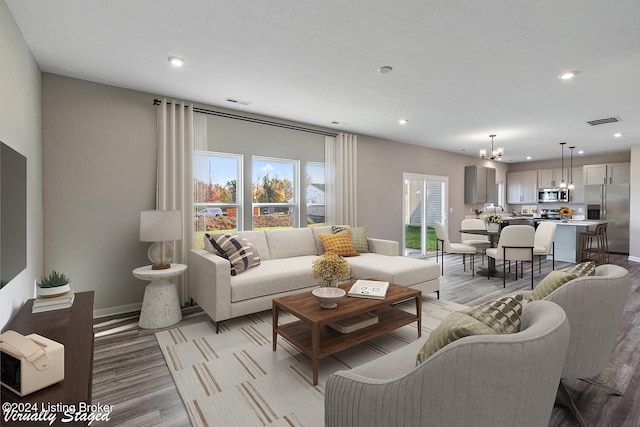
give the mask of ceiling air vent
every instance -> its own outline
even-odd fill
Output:
[[[231,98],[227,98],[226,101],[229,102],[242,105],[250,105],[251,103],[252,102],[240,100]]]
[[[613,123],[621,121],[619,117],[608,117],[610,118],[606,118],[589,121],[585,122],[591,126],[595,126],[604,124]]]

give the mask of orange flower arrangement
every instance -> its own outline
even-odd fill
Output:
[[[563,218],[570,218],[573,214],[572,210],[570,207],[566,206],[561,206],[558,212]]]

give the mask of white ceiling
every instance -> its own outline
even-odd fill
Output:
[[[591,154],[624,150],[640,142],[640,2],[636,0],[473,0],[319,0],[134,0],[5,0],[42,70],[51,73],[350,132],[472,155],[490,146],[489,134],[496,133],[496,146],[505,147],[505,161],[520,162],[529,154],[535,160],[559,158],[561,140]],[[621,122],[592,127],[586,121],[616,116]],[[188,61],[180,70],[172,67],[166,59],[176,55]],[[568,70],[580,71],[572,81],[561,81],[557,76]],[[394,68],[390,74],[379,74],[376,69],[387,64]],[[250,101],[247,107],[226,102],[226,98]],[[410,121],[404,126],[397,122],[402,117]]]

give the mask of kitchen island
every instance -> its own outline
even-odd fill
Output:
[[[590,228],[594,228],[597,224],[607,222],[605,221],[583,220],[569,220],[566,223],[558,220],[553,220],[557,225],[554,241],[555,261],[561,261],[575,263],[579,262],[580,240],[580,234],[589,231]]]

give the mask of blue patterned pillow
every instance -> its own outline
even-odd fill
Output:
[[[260,264],[260,257],[257,250],[247,240],[236,235],[224,234],[207,234],[205,236],[205,248],[211,252],[228,260],[231,265],[231,275],[234,276]]]

